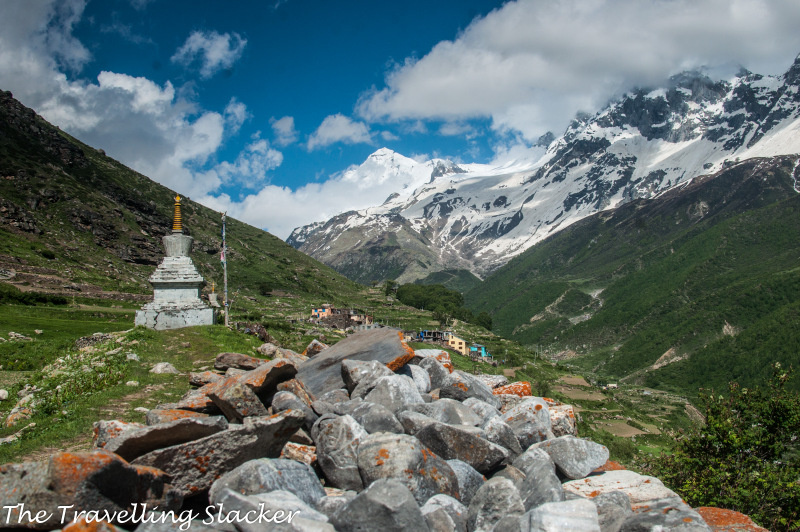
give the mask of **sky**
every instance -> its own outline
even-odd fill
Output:
[[[760,74],[782,74],[800,52],[800,2],[794,0],[406,0],[399,2],[347,0],[0,0],[0,87],[66,131],[147,176],[194,200],[286,239],[293,228],[351,210],[379,204],[391,193],[392,182],[354,181],[348,171],[382,146],[420,161],[439,156],[459,162],[501,163],[520,155],[548,130],[559,136],[578,111],[594,113],[612,98],[634,87],[656,86],[682,70],[702,69],[715,78],[731,77],[742,66]]]

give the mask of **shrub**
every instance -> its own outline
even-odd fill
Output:
[[[710,393],[701,396],[706,418],[706,424],[696,428],[676,443],[673,455],[662,455],[647,466],[692,506],[712,506],[731,509],[750,515],[759,524],[773,530],[795,529],[800,523],[800,459],[798,452],[800,433],[800,396],[786,387],[791,371],[783,371],[777,362],[773,367],[773,376],[766,386],[748,389],[731,382],[727,396]]]

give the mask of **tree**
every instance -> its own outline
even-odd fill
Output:
[[[389,279],[387,279],[384,284],[384,291],[386,296],[389,296],[397,292],[397,287],[398,285],[396,281]]]
[[[492,326],[493,324],[491,316],[485,311],[482,311],[476,316],[475,321],[476,324],[483,327],[488,330],[492,330]]]
[[[671,456],[662,455],[656,462],[645,465],[677,492],[692,506],[712,506],[731,509],[750,515],[757,523],[772,530],[788,530],[800,526],[800,452],[800,396],[786,387],[791,371],[784,371],[777,362],[773,367],[773,376],[765,388],[748,389],[731,382],[727,396],[712,393],[701,396],[707,422],[678,441]]]

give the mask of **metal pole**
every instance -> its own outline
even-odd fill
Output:
[[[229,311],[228,290],[227,267],[227,258],[226,235],[226,212],[222,214],[222,256],[224,280],[224,323],[226,327],[229,327]]]

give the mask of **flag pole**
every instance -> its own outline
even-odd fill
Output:
[[[229,327],[229,311],[228,290],[227,267],[227,257],[226,234],[226,211],[222,215],[222,245],[221,260],[223,264],[224,286],[224,323],[226,327]]]

